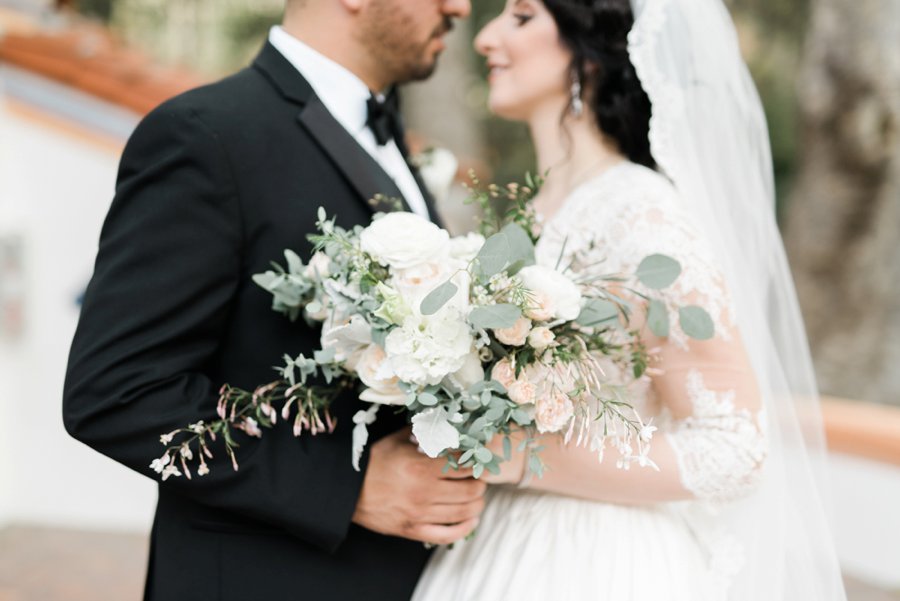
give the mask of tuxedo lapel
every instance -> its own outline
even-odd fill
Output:
[[[300,111],[297,118],[299,123],[313,138],[319,146],[341,172],[365,204],[374,211],[395,211],[394,205],[387,199],[394,198],[405,200],[398,187],[371,155],[362,148],[359,144],[330,113],[305,79],[275,47],[267,42],[254,63],[254,67],[261,71],[286,99],[300,106]]]
[[[331,158],[364,200],[376,211],[390,211],[396,209],[387,199],[392,198],[404,200],[402,194],[397,186],[370,154],[363,149],[358,143],[332,116],[318,97],[312,96],[299,116],[299,121],[316,140],[319,145]]]

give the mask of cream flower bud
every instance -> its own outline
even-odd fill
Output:
[[[572,417],[574,412],[574,405],[567,395],[560,392],[553,392],[547,397],[541,398],[536,405],[535,421],[539,432],[544,433],[560,432],[564,427]]]
[[[498,341],[504,344],[512,346],[521,346],[525,344],[531,329],[531,321],[524,317],[519,317],[512,327],[500,329],[495,329],[494,333]]]
[[[528,338],[529,345],[538,350],[546,348],[552,344],[555,339],[555,334],[548,328],[543,326],[532,328]]]

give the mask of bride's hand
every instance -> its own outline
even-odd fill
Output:
[[[526,467],[527,451],[518,451],[520,444],[528,437],[519,429],[509,435],[512,448],[510,460],[500,462],[500,474],[494,474],[485,470],[480,479],[489,484],[518,484],[522,480]],[[494,436],[492,441],[485,446],[502,459],[503,453],[503,440],[505,436],[499,434]]]

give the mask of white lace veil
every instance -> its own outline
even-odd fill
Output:
[[[630,58],[653,105],[650,132],[651,149],[661,171],[670,178],[719,257],[735,301],[738,324],[759,379],[771,447],[761,488],[749,498],[696,515],[698,535],[705,539],[714,571],[732,582],[728,598],[743,601],[828,601],[845,599],[825,502],[824,448],[819,404],[805,333],[784,251],[775,221],[773,175],[766,123],[758,95],[740,54],[734,25],[722,0],[631,0],[636,23],[628,37]]]

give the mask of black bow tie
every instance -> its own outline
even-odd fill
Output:
[[[373,94],[367,101],[368,114],[366,124],[374,134],[378,145],[383,146],[394,138],[399,128],[399,122],[397,97],[396,92],[392,91],[383,101],[379,101]]]

